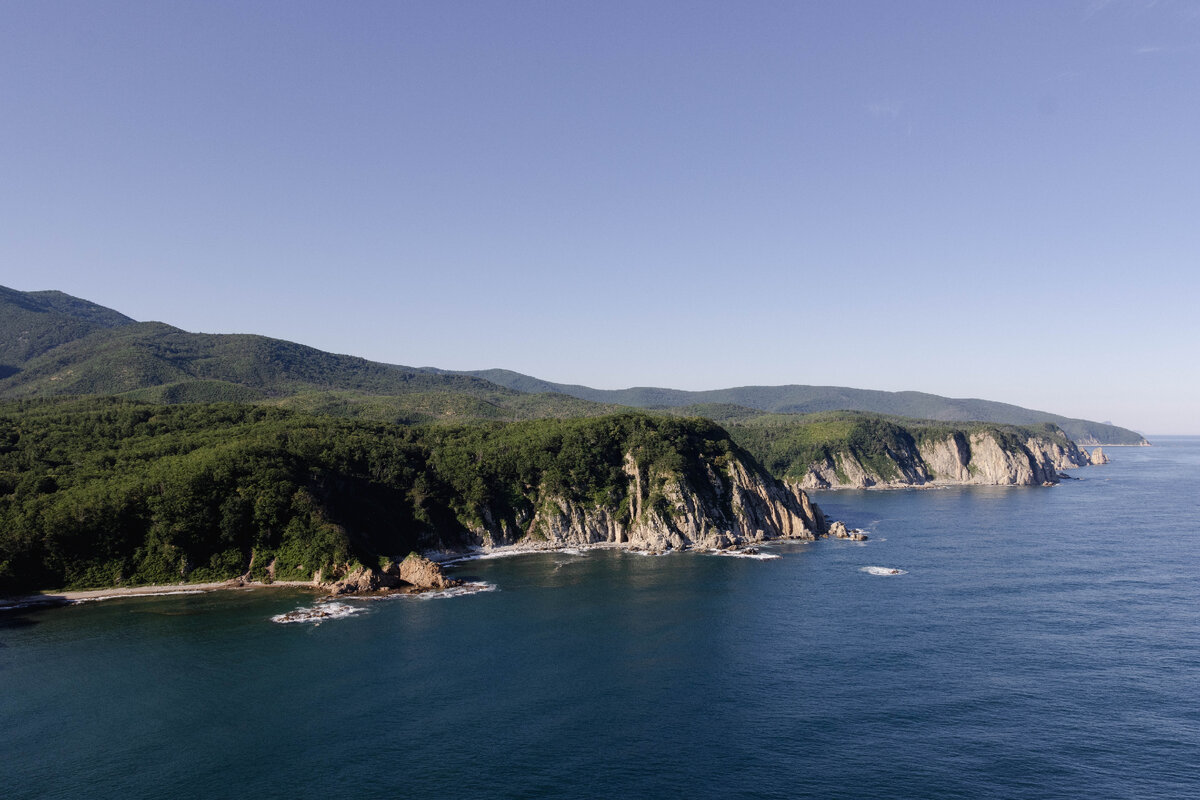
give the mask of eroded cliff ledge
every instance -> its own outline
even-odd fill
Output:
[[[809,489],[844,488],[893,488],[917,486],[965,484],[1030,486],[1056,484],[1060,479],[1062,470],[1091,464],[1087,454],[1063,435],[1027,436],[1023,440],[1003,431],[982,430],[969,433],[958,431],[942,436],[929,436],[902,442],[869,459],[860,458],[849,448],[827,455],[823,461],[813,464],[798,482],[799,486]]]

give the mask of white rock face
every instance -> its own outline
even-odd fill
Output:
[[[1069,442],[1065,445],[1053,437],[1034,436],[1019,444],[1003,444],[994,432],[984,430],[967,435],[957,432],[943,439],[925,439],[916,453],[887,453],[894,464],[893,474],[886,478],[876,474],[859,462],[850,452],[839,452],[830,460],[812,465],[799,484],[805,489],[842,488],[894,488],[910,486],[958,484],[1003,485],[1037,485],[1058,483],[1060,470],[1089,464],[1088,456]]]
[[[670,549],[734,547],[771,539],[814,539],[828,532],[824,515],[799,487],[786,486],[732,456],[722,476],[707,465],[704,486],[690,486],[681,477],[664,473],[646,474],[630,454],[623,463],[628,482],[626,498],[628,514],[602,507],[584,506],[559,496],[544,497],[532,517],[518,526],[497,523],[489,514],[483,514],[485,524],[472,532],[480,546],[490,547],[518,544],[547,549],[602,544],[620,545],[657,552]]]
[[[921,455],[927,466],[927,473],[932,473],[932,479],[944,483],[969,483],[973,479],[969,467],[971,456],[971,448],[964,434],[956,434],[941,440],[930,440],[921,450]]]
[[[1103,451],[1101,447],[1097,446],[1092,451],[1090,455],[1089,462],[1092,465],[1101,465],[1108,464],[1109,460],[1107,456]]]

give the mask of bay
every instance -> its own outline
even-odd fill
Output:
[[[652,557],[623,552],[556,553],[460,563],[452,571],[495,590],[462,596],[347,601],[351,615],[318,623],[275,624],[271,617],[312,604],[314,596],[289,590],[229,592],[122,600],[0,613],[0,793],[7,798],[209,797],[227,792],[305,796],[891,798],[1200,797],[1200,629],[1196,614],[1200,597],[1200,438],[1163,438],[1153,448],[1113,448],[1109,465],[1074,471],[1080,479],[1052,488],[969,487],[921,491],[827,493],[814,496],[830,516],[869,531],[869,542],[782,543],[763,550],[780,558],[760,561],[689,553]]]

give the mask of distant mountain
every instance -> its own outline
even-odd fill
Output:
[[[480,397],[512,396],[519,393],[468,375],[433,375],[355,357],[328,353],[309,347],[264,336],[236,334],[193,334],[158,322],[143,322],[92,332],[27,361],[18,373],[5,380],[0,390],[9,397],[75,394],[120,394],[152,387],[167,387],[198,381],[214,386],[221,384],[240,387],[236,393],[246,398],[283,397],[304,390],[350,390],[381,394],[438,389]]]
[[[109,309],[57,292],[21,292],[0,287],[0,333],[4,333],[0,399],[69,395],[116,395],[153,402],[265,402],[303,410],[402,422],[422,422],[443,419],[524,419],[557,416],[596,416],[612,408],[563,395],[533,396],[468,375],[435,373],[326,352],[292,342],[249,334],[195,334],[158,322],[138,322]]]
[[[1134,431],[1103,423],[1071,418],[1003,403],[978,399],[957,399],[913,391],[891,392],[843,387],[799,385],[769,386],[747,386],[705,391],[688,391],[665,388],[640,387],[618,390],[603,390],[577,385],[554,383],[507,370],[492,369],[461,373],[483,378],[497,384],[522,391],[558,392],[593,402],[610,403],[643,408],[667,408],[698,406],[701,412],[714,404],[720,407],[737,406],[762,412],[796,414],[843,410],[868,412],[906,418],[954,422],[978,421],[1018,425],[1034,425],[1049,422],[1057,425],[1079,444],[1146,444],[1144,437]],[[446,371],[427,369],[440,375]]]
[[[62,344],[85,336],[96,331],[107,330],[134,323],[129,317],[107,308],[55,291],[22,292],[0,286],[0,379],[13,374],[26,362]]]
[[[1080,444],[1145,444],[1135,431],[979,399],[954,399],[918,392],[889,392],[822,386],[750,386],[699,392],[647,387],[611,390],[555,383],[503,369],[462,372],[384,364],[254,334],[192,334],[159,322],[136,322],[123,314],[57,291],[23,292],[0,287],[0,398],[90,394],[115,395],[155,402],[261,401],[305,411],[410,423],[444,420],[501,420],[593,416],[629,406],[650,409],[697,407],[697,416],[709,409],[718,422],[732,405],[753,413],[797,414],[845,410],[950,422],[982,421],[1018,425],[1057,424]]]

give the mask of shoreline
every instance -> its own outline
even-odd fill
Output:
[[[1058,480],[1052,483],[1030,484],[980,483],[965,481],[950,481],[932,480],[921,483],[875,483],[868,486],[853,486],[841,484],[824,487],[812,487],[795,484],[805,492],[820,493],[851,491],[897,491],[912,490],[929,491],[970,487],[992,487],[1008,489],[1053,488],[1065,481],[1082,481],[1088,478],[1067,474],[1067,471],[1080,470],[1095,466],[1104,466],[1099,464],[1085,464],[1060,468],[1058,475]],[[1115,445],[1134,447],[1138,445]]]
[[[48,591],[26,596],[0,597],[0,612],[24,608],[62,606],[124,598],[164,596],[186,594],[202,594],[215,591],[245,589],[303,588],[321,590],[326,588],[311,581],[244,582],[234,579],[217,582],[169,584],[132,587],[113,587],[100,589],[57,591]]]
[[[663,556],[682,553],[735,556],[754,558],[758,555],[742,553],[749,548],[753,550],[787,542],[809,544],[819,540],[782,537],[747,542],[743,545],[723,549],[687,546],[681,549],[671,548],[660,551],[642,549],[623,542],[608,541],[557,546],[517,544],[488,547],[476,547],[463,551],[428,551],[422,555],[443,566],[453,566],[479,560],[486,560],[540,554],[558,554],[579,555],[590,552],[612,550],[643,556]]]
[[[328,593],[328,585],[305,581],[275,581],[268,583],[235,579],[225,581],[61,591],[49,591],[23,596],[0,597],[0,612],[39,607],[57,607],[116,599],[210,593],[217,591],[289,588]],[[590,551],[616,550],[644,556],[661,556],[677,553],[692,553],[761,558],[760,554],[741,554],[742,547],[720,550],[697,548],[671,549],[660,552],[639,549],[620,542],[596,542],[561,546],[516,544],[491,547],[476,547],[463,551],[428,551],[421,554],[441,566],[453,566],[479,560],[495,559],[527,555],[564,553],[581,555]],[[751,543],[745,547],[757,549],[762,546],[785,541],[807,541],[780,538]],[[373,593],[350,593],[341,597],[365,596]]]
[[[451,566],[472,561],[493,559],[542,553],[561,553],[565,551],[620,550],[627,550],[631,552],[640,552],[624,543],[612,542],[596,542],[592,543],[559,546],[518,544],[484,547],[471,547],[464,551],[425,551],[422,555],[442,566]]]

